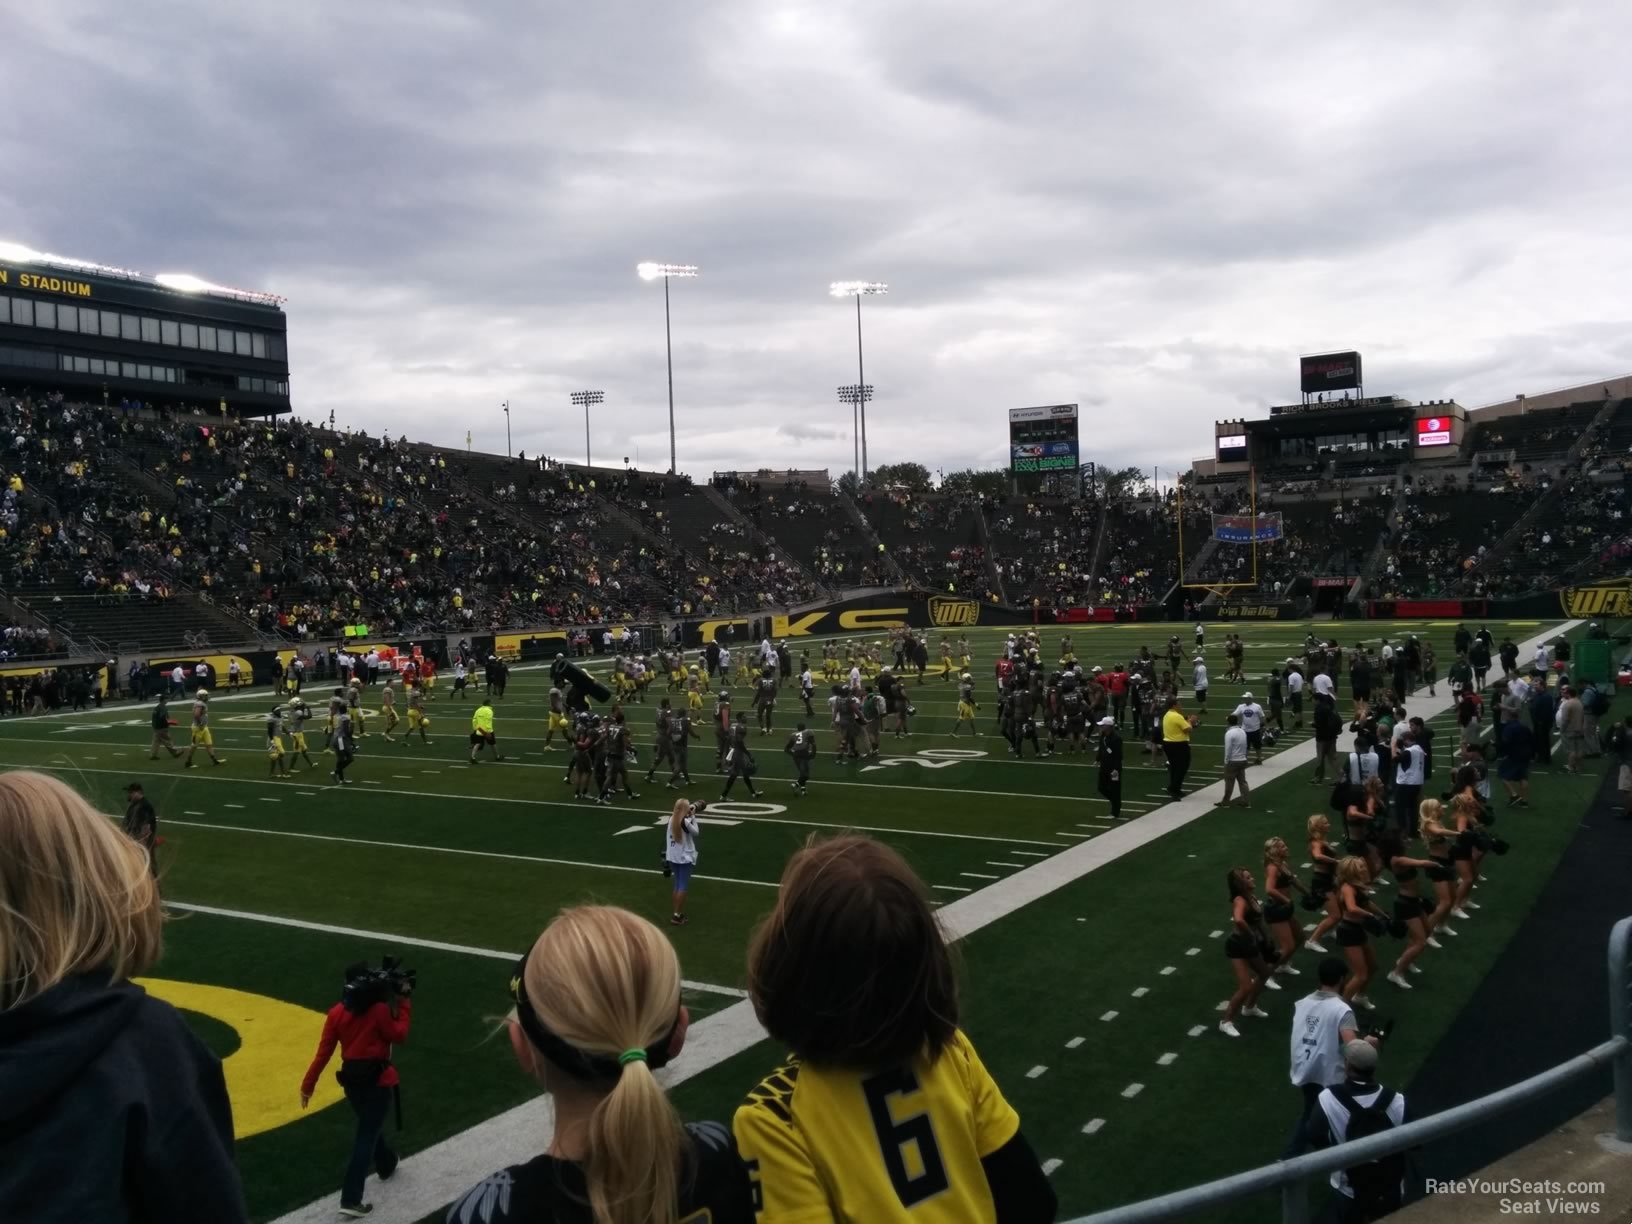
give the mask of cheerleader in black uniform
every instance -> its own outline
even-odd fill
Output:
[[[1354,1005],[1374,1011],[1375,1005],[1362,993],[1376,970],[1376,957],[1369,941],[1369,930],[1378,920],[1386,924],[1386,918],[1372,901],[1366,887],[1369,877],[1365,860],[1356,856],[1347,856],[1339,862],[1337,873],[1339,904],[1343,915],[1336,927],[1336,939],[1351,970],[1351,976],[1341,992]]]
[[[1329,844],[1330,821],[1324,814],[1315,814],[1308,819],[1307,828],[1312,869],[1310,897],[1313,901],[1325,903],[1326,915],[1311,933],[1304,946],[1307,950],[1323,955],[1327,950],[1320,942],[1321,938],[1336,927],[1341,917],[1338,901],[1335,873],[1340,859]]]
[[[1426,843],[1429,865],[1426,874],[1433,887],[1436,900],[1430,912],[1426,914],[1427,946],[1438,949],[1443,946],[1436,937],[1441,933],[1454,937],[1459,933],[1449,925],[1449,914],[1454,905],[1454,884],[1457,875],[1454,854],[1456,830],[1445,823],[1446,817],[1441,800],[1429,799],[1419,804],[1419,829]]]
[[[1403,832],[1391,827],[1381,838],[1379,847],[1385,864],[1398,886],[1393,907],[1394,920],[1406,924],[1408,942],[1388,976],[1390,982],[1404,990],[1413,989],[1404,976],[1408,973],[1420,973],[1422,969],[1413,963],[1426,948],[1429,935],[1426,919],[1429,908],[1420,896],[1418,877],[1435,865],[1431,861],[1407,855]]]
[[[1451,825],[1456,834],[1452,849],[1452,859],[1456,866],[1457,878],[1454,890],[1454,904],[1449,912],[1452,917],[1465,920],[1470,917],[1466,909],[1476,877],[1476,868],[1474,860],[1476,835],[1480,826],[1478,816],[1479,805],[1477,799],[1459,793],[1451,800],[1450,811]]]
[[[1474,890],[1483,880],[1482,863],[1486,856],[1489,844],[1489,836],[1480,837],[1479,833],[1495,823],[1495,816],[1486,799],[1478,790],[1479,777],[1477,769],[1470,762],[1456,771],[1453,784],[1455,788],[1451,801],[1453,806],[1458,798],[1464,798],[1473,805],[1474,831],[1470,860],[1473,870]],[[1482,907],[1472,900],[1471,895],[1460,904],[1465,910],[1476,910]]]
[[[1350,801],[1345,812],[1345,853],[1352,856],[1360,856],[1367,865],[1370,879],[1375,881],[1381,873],[1382,862],[1376,844],[1387,811],[1383,796],[1383,785],[1381,777],[1375,776],[1368,779],[1360,793],[1356,794],[1351,790]]]
[[[1237,1014],[1267,1019],[1268,1013],[1257,1006],[1257,1000],[1263,989],[1280,990],[1263,955],[1262,947],[1267,940],[1262,909],[1254,892],[1254,880],[1246,868],[1233,868],[1227,876],[1231,900],[1233,930],[1225,940],[1224,949],[1235,973],[1237,988],[1228,1001],[1218,1030],[1233,1038],[1241,1036],[1234,1022]]]
[[[1279,950],[1280,960],[1274,972],[1281,975],[1296,976],[1300,973],[1290,962],[1298,943],[1292,892],[1304,893],[1305,889],[1287,865],[1289,850],[1284,840],[1275,836],[1264,843],[1265,901],[1263,907],[1264,920]]]

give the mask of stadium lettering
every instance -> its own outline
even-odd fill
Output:
[[[88,298],[92,296],[92,286],[88,283],[24,272],[19,273],[17,283],[19,288],[30,289]],[[5,283],[5,273],[0,273],[0,283]]]
[[[1632,579],[1621,580],[1562,590],[1559,596],[1565,615],[1572,618],[1595,617],[1624,617],[1632,614]]]

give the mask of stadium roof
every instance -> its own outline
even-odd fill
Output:
[[[68,271],[139,282],[182,293],[197,293],[279,308],[287,301],[284,297],[266,292],[238,289],[214,284],[189,273],[162,273],[152,276],[134,270],[114,267],[76,258],[36,251],[17,243],[0,240],[0,260],[16,264],[31,264]]]

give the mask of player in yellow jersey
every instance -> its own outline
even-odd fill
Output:
[[[545,751],[554,750],[551,741],[557,730],[561,732],[564,744],[570,748],[573,740],[571,724],[566,711],[563,692],[557,685],[550,689],[546,736],[542,746]]]
[[[308,766],[316,767],[316,763],[310,755],[304,727],[311,716],[311,709],[303,699],[297,696],[286,705],[284,719],[290,738],[290,749],[289,758],[293,766],[291,772],[299,772],[298,765],[294,765],[296,758],[303,758]]]
[[[752,688],[755,683],[755,677],[749,661],[751,652],[746,646],[736,653],[736,663],[733,675],[733,685],[746,685]]]
[[[683,691],[687,674],[685,668],[683,651],[675,650],[669,658],[669,682],[668,691],[675,693]]]
[[[753,1181],[758,1224],[827,1220],[839,1224],[957,1224],[978,1220],[1053,1221],[1056,1197],[1020,1127],[1020,1121],[958,1025],[957,975],[922,882],[893,849],[865,837],[849,835],[810,845],[794,854],[784,871],[774,910],[750,943],[748,979],[755,1010],[767,1030],[793,1056],[755,1088],[734,1115],[735,1139]]]
[[[422,743],[429,745],[428,731],[431,721],[424,711],[424,694],[417,685],[411,685],[407,695],[407,730],[403,743],[408,744],[416,730],[420,734]]]
[[[700,713],[703,708],[703,702],[699,669],[694,665],[687,680],[687,710],[694,713]]]
[[[195,768],[193,757],[199,747],[203,747],[213,764],[218,766],[224,763],[215,753],[213,747],[213,737],[208,724],[208,703],[209,695],[206,689],[201,688],[197,690],[192,712],[190,745],[184,764],[186,768]]]
[[[392,730],[401,722],[395,707],[395,691],[392,685],[392,675],[386,674],[382,682],[383,687],[380,695],[381,711],[385,724],[383,735],[385,742],[393,743]]]
[[[273,706],[270,711],[265,724],[269,770],[269,777],[281,777],[285,778],[290,777],[285,751],[283,732],[285,712],[282,706]]]
[[[960,660],[959,665],[960,671],[966,671],[970,668],[971,658],[967,635],[960,635],[957,645],[957,651]]]
[[[366,737],[366,733],[363,709],[360,705],[361,693],[361,685],[359,680],[353,677],[346,690],[346,705],[352,721],[354,737],[358,739]]]
[[[952,661],[952,651],[949,638],[944,634],[941,639],[939,648],[942,672],[943,682],[951,682],[954,672]]]

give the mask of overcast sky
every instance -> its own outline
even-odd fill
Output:
[[[1631,78],[1615,52],[1632,43],[1632,6],[1608,3],[1171,3],[707,0],[569,5],[505,0],[447,3],[2,0],[7,102],[0,113],[0,239],[154,273],[172,270],[287,295],[295,411],[363,429],[503,452],[506,399],[517,450],[583,460],[583,419],[567,395],[586,386],[607,394],[591,425],[595,458],[668,466],[662,287],[635,278],[639,260],[700,264],[701,277],[672,286],[679,467],[696,475],[736,467],[850,467],[851,416],[834,389],[857,378],[854,307],[826,294],[831,279],[886,280],[891,294],[864,307],[870,458],[946,469],[1004,464],[1008,407],[1081,402],[1085,459],[1171,468],[1211,451],[1211,423],[1297,398],[1296,354],[1351,346],[1364,352],[1368,392],[1479,403],[1632,371]]]

